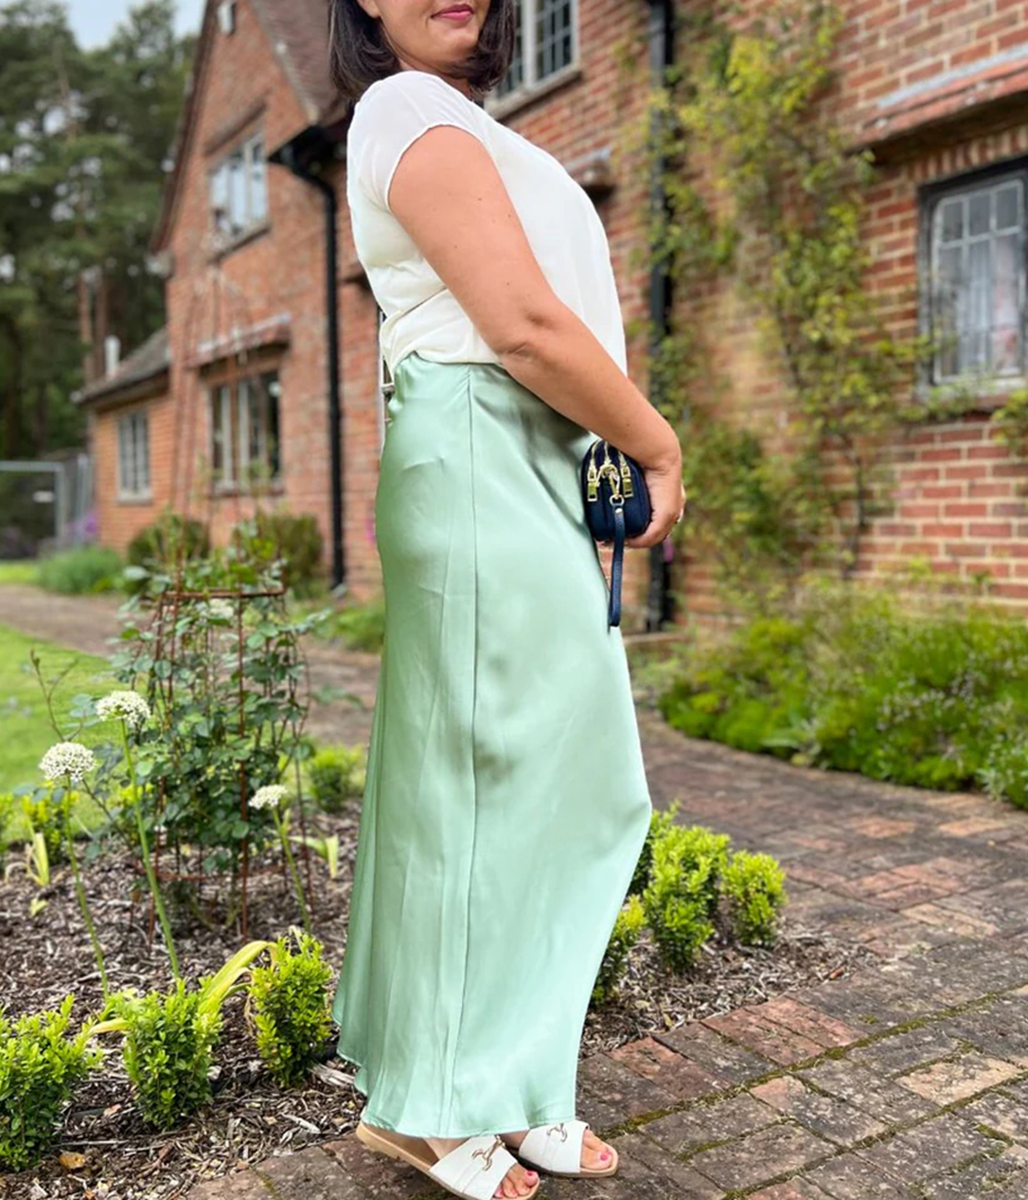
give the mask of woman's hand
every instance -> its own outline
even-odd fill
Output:
[[[682,481],[681,447],[672,428],[668,425],[668,437],[665,456],[650,464],[640,463],[649,494],[651,506],[651,521],[642,534],[626,540],[625,547],[642,548],[661,543],[683,514],[686,501],[686,493]],[[606,540],[605,545],[613,543]]]

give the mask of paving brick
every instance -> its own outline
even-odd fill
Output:
[[[882,965],[879,969],[884,977],[900,983],[909,991],[923,997],[934,997],[938,1008],[968,1002],[989,992],[1012,988],[1028,981],[1028,959],[1011,952],[1009,948],[988,940],[960,938],[925,953]]]
[[[249,1169],[235,1171],[225,1176],[204,1181],[194,1186],[185,1194],[186,1200],[273,1200],[272,1194],[259,1176]]]
[[[1019,1200],[1028,1195],[1028,1152],[1021,1147],[1011,1147],[992,1157],[980,1159],[959,1170],[922,1185],[922,1194],[926,1200]]]
[[[734,1085],[745,1083],[778,1068],[777,1064],[732,1041],[726,1039],[699,1021],[690,1021],[668,1032],[654,1032],[653,1038],[674,1050],[725,1084]]]
[[[880,816],[862,816],[848,819],[846,823],[849,827],[866,837],[877,838],[891,838],[901,834],[912,832],[918,826],[914,820],[898,820]]]
[[[863,1111],[889,1125],[897,1125],[929,1116],[938,1111],[938,1106],[929,1100],[895,1084],[891,1081],[844,1059],[839,1060],[829,1059],[811,1068],[800,1068],[796,1074],[818,1089],[847,1101]]]
[[[930,924],[907,916],[908,909],[901,908],[893,912],[881,911],[880,919],[860,932],[859,939],[865,948],[869,949],[881,959],[888,960],[924,952],[954,939],[959,933],[940,924]]]
[[[580,1060],[578,1071],[579,1088],[599,1098],[623,1115],[622,1120],[673,1107],[679,1100],[674,1094],[602,1052]]]
[[[702,1146],[739,1137],[780,1121],[780,1113],[747,1093],[743,1092],[733,1096],[707,1103],[695,1104],[686,1109],[649,1122],[640,1127],[642,1132],[673,1154],[691,1153]]]
[[[751,1011],[760,1018],[782,1025],[824,1048],[847,1046],[865,1036],[864,1032],[856,1029],[810,1005],[804,1004],[786,995],[753,1007]]]
[[[749,1193],[746,1200],[831,1200],[830,1196],[812,1183],[799,1177],[795,1178],[767,1189]]]
[[[764,1020],[758,1015],[757,1006],[743,1006],[725,1014],[705,1019],[704,1023],[712,1029],[781,1065],[790,1065],[823,1053],[823,1048],[819,1043],[774,1022]]]
[[[698,1152],[689,1159],[689,1164],[727,1190],[752,1187],[798,1171],[807,1165],[834,1153],[833,1146],[796,1125],[786,1122],[757,1131],[736,1141]]]
[[[956,1111],[942,1113],[936,1117],[855,1152],[894,1180],[910,1185],[926,1180],[976,1155],[995,1149],[995,1141],[979,1132]]]
[[[997,1090],[984,1093],[959,1109],[961,1115],[973,1122],[982,1124],[1016,1141],[1028,1144],[1028,1103],[1022,1102],[1001,1090]]]
[[[848,1060],[875,1072],[886,1075],[893,1075],[903,1073],[952,1053],[961,1047],[961,1041],[934,1023],[889,1035],[862,1046],[853,1048],[847,1056]]]
[[[812,1132],[841,1146],[847,1147],[867,1137],[885,1132],[886,1125],[843,1099],[815,1092],[796,1076],[786,1075],[751,1087],[750,1094],[781,1112]]]
[[[251,1169],[268,1185],[268,1195],[278,1200],[364,1200],[371,1197],[407,1194],[396,1190],[398,1176],[390,1164],[384,1172],[375,1176],[377,1190],[359,1185],[341,1165],[341,1159],[322,1145],[295,1154],[265,1158]],[[432,1188],[431,1180],[414,1171],[418,1178],[418,1188],[412,1194],[423,1194]]]
[[[944,907],[941,903],[928,902],[916,904],[902,910],[903,915],[934,927],[960,936],[971,937],[987,937],[997,933],[997,928],[988,922],[961,911],[951,903]],[[948,897],[950,902],[964,897]]]
[[[599,1132],[619,1125],[628,1118],[627,1114],[598,1096],[592,1094],[584,1089],[579,1089],[577,1100],[577,1113],[580,1118],[588,1122],[594,1131]]]
[[[943,1106],[977,1094],[1019,1075],[1019,1068],[1002,1060],[989,1058],[972,1051],[954,1060],[944,1060],[922,1067],[896,1078],[897,1083]]]
[[[330,1158],[337,1160],[361,1190],[356,1194],[375,1200],[407,1200],[414,1197],[422,1197],[433,1191],[433,1182],[416,1168],[400,1160],[393,1159],[369,1149],[351,1132],[342,1138],[321,1145],[320,1149]]]
[[[938,907],[956,912],[982,924],[992,933],[1008,936],[1028,929],[1028,881],[1021,879],[1013,879],[959,895],[949,896],[939,900]]]
[[[883,1031],[892,1026],[904,1024],[916,1018],[928,1015],[939,1007],[933,999],[913,994],[897,981],[884,978],[879,974],[881,968],[876,965],[873,970],[864,971],[849,977],[829,981],[807,988],[794,989],[790,994],[796,998],[842,1020],[853,1027],[863,1029],[865,1033]]]
[[[920,1200],[920,1196],[904,1185],[884,1177],[874,1165],[852,1152],[836,1157],[821,1165],[804,1171],[803,1176],[824,1189],[835,1200]]]
[[[693,1099],[717,1091],[723,1086],[721,1082],[702,1068],[651,1037],[647,1037],[627,1044],[609,1052],[611,1058],[664,1088],[679,1100]]]
[[[692,1167],[679,1160],[641,1132],[633,1132],[618,1136],[613,1142],[619,1153],[619,1174],[637,1185],[644,1179],[663,1181],[669,1186],[667,1194],[677,1200],[720,1200],[723,1190]]]

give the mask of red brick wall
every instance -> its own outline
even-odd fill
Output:
[[[216,29],[210,55],[197,85],[196,126],[190,139],[168,246],[174,267],[166,288],[172,364],[171,389],[179,408],[181,428],[172,494],[177,509],[210,522],[214,542],[224,543],[233,524],[254,512],[255,500],[247,495],[213,495],[203,478],[210,459],[206,382],[187,362],[199,344],[223,338],[236,326],[247,328],[285,313],[289,317],[290,344],[266,360],[279,371],[282,492],[260,499],[263,508],[283,503],[293,511],[314,513],[325,535],[328,561],[329,499],[329,459],[324,282],[324,221],[321,194],[280,166],[267,164],[269,228],[216,261],[210,247],[207,170],[238,141],[261,128],[267,153],[307,125],[307,118],[250,4],[237,4],[237,27],[230,36]],[[208,150],[204,148],[237,117],[263,99],[265,110],[229,139]]]
[[[1028,124],[1010,106],[974,106],[971,73],[997,53],[1006,53],[1005,67],[989,67],[1014,87],[1022,42],[1028,62],[1028,3],[943,0],[850,0],[837,56],[838,80],[829,106],[855,143],[872,144],[878,154],[877,180],[868,193],[865,234],[872,262],[867,282],[886,326],[902,338],[918,331],[919,187],[1028,153]],[[920,557],[937,573],[968,584],[983,570],[992,574],[991,595],[1016,607],[1028,600],[1028,519],[1019,483],[1028,470],[992,438],[987,416],[1003,399],[982,397],[966,416],[901,433],[882,456],[894,472],[893,510],[877,519],[863,541],[857,571],[867,578],[882,577]],[[724,283],[686,299],[678,315],[709,331],[710,380],[728,380],[726,393],[710,392],[729,419],[764,429],[769,449],[784,448],[777,432],[792,405],[792,393],[773,357],[761,349],[756,324],[762,312],[758,302]],[[682,574],[690,614],[710,620],[720,611],[710,563],[686,552]],[[896,96],[899,90],[919,85],[926,90],[918,95]]]
[[[136,533],[155,519],[159,510],[160,498],[168,495],[172,457],[173,410],[166,393],[113,408],[96,408],[88,414],[88,435],[93,461],[95,485],[95,499],[102,542],[123,552]],[[117,425],[118,417],[138,407],[145,408],[148,418],[152,501],[119,500],[117,494],[117,472],[118,452]]]

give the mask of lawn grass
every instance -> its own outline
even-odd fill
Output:
[[[15,561],[0,561],[0,586],[7,584],[38,584],[38,564],[36,560],[27,559]]]
[[[51,726],[42,690],[29,658],[30,649],[34,647],[40,659],[43,677],[48,681],[70,666],[68,673],[56,688],[53,699],[55,715],[64,734],[89,746],[111,735],[100,726],[77,733],[67,716],[74,696],[85,693],[102,695],[118,686],[105,659],[69,649],[41,639],[29,637],[0,624],[0,718],[2,725],[0,736],[0,792],[9,792],[22,783],[43,783],[37,764],[47,748],[60,739]],[[6,832],[6,840],[18,840],[26,837],[27,827],[17,802],[14,818]],[[87,797],[77,813],[89,828],[100,813]]]

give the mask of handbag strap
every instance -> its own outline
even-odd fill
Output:
[[[608,618],[608,627],[620,624],[621,606],[621,589],[623,554],[625,541],[625,521],[622,504],[612,506],[614,510],[614,547],[611,570],[610,603]]]

